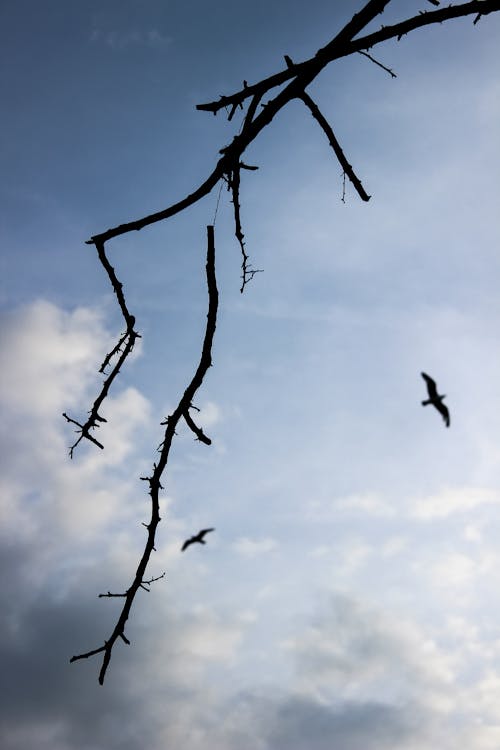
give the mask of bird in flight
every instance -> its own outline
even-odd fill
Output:
[[[207,533],[212,532],[216,529],[213,528],[201,529],[196,535],[195,535],[186,540],[183,544],[181,551],[183,551],[189,546],[194,543],[206,544],[204,537]]]
[[[450,423],[450,419],[449,410],[443,402],[445,395],[438,394],[436,382],[431,377],[422,371],[421,374],[426,383],[429,398],[421,402],[423,406],[431,404],[437,409],[442,416],[446,426],[449,427]]]

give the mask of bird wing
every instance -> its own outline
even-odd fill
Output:
[[[186,540],[182,546],[181,551],[183,551],[190,545],[197,542],[202,542],[204,535],[215,530],[215,528],[209,528],[201,530],[195,535]]]
[[[429,396],[432,400],[437,399],[438,396],[436,383],[430,376],[423,372],[421,372],[421,375],[426,382],[428,392]]]
[[[449,411],[445,404],[441,401],[436,402],[438,403],[434,403],[435,408],[440,412],[446,425],[448,428],[450,424],[450,420]]]

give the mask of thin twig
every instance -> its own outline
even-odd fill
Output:
[[[240,292],[243,293],[246,285],[257,273],[263,272],[262,269],[253,269],[249,261],[249,256],[246,252],[243,232],[241,222],[239,191],[240,183],[240,169],[242,166],[247,169],[250,167],[237,163],[235,167],[229,172],[227,178],[228,186],[232,193],[232,201],[234,210],[235,236],[240,246],[242,258],[241,269],[241,276],[242,282]]]
[[[368,53],[363,51],[359,51],[358,54],[360,54],[366,57],[370,60],[376,65],[384,70],[391,75],[392,78],[397,78],[397,76],[392,70],[381,63]]]

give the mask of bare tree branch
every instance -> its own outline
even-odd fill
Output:
[[[145,227],[171,217],[191,206],[210,193],[213,188],[223,176],[224,172],[224,160],[221,159],[207,179],[193,192],[178,202],[165,209],[142,218],[110,229],[100,234],[94,236],[85,243],[97,245],[100,243],[104,243],[110,239],[127,233],[133,231],[139,231]]]
[[[103,418],[99,418],[97,414],[92,420],[91,418],[83,425],[78,422],[67,415],[64,411],[62,415],[68,423],[72,423],[78,426],[79,430],[75,431],[81,435],[74,444],[70,447],[69,452],[70,457],[73,458],[73,454],[74,450],[82,439],[85,438],[96,445],[101,449],[104,449],[104,445],[91,435],[89,431],[92,428],[99,427],[99,425],[95,423],[95,419],[102,420]]]
[[[101,593],[97,596],[100,598],[124,598],[127,596],[127,592],[118,594],[116,593],[112,593],[109,591],[106,593]]]
[[[299,97],[305,89],[330,62],[373,47],[392,38],[401,39],[404,35],[424,26],[474,14],[486,15],[500,10],[500,0],[472,0],[466,3],[420,14],[395,25],[383,27],[376,32],[354,40],[355,36],[387,6],[389,0],[371,0],[353,18],[336,37],[307,61],[295,65],[254,85],[247,86],[230,96],[221,97],[218,101],[197,105],[198,109],[216,113],[219,109],[242,102],[249,97],[256,95],[260,98],[271,89],[284,83],[291,81],[262,111],[259,115],[247,122],[240,135],[235,137],[231,145],[221,150],[224,154],[210,175],[195,191],[176,203],[162,210],[128,223],[122,224],[92,237],[87,244],[96,244],[132,231],[138,231],[145,227],[168,218],[184,210],[206,196],[229,169],[232,162],[240,159],[245,149],[272,120],[277,112],[293,99]]]
[[[187,413],[196,392],[202,384],[205,376],[212,363],[212,345],[216,327],[218,303],[218,294],[215,270],[215,246],[213,226],[207,226],[207,248],[206,275],[209,299],[206,328],[199,365],[193,377],[174,411],[166,420],[166,428],[159,461],[154,465],[152,475],[146,479],[149,484],[149,494],[151,498],[151,518],[146,527],[148,533],[144,551],[139,562],[133,582],[124,595],[114,595],[109,592],[107,596],[123,596],[125,602],[109,639],[99,648],[71,657],[72,662],[104,652],[99,678],[99,684],[103,684],[114,646],[118,637],[128,643],[124,632],[131,608],[139,588],[144,588],[156,579],[144,580],[144,575],[152,553],[155,549],[155,539],[157,527],[161,519],[159,513],[160,505],[161,477],[167,465],[172,442],[178,422]]]
[[[307,93],[303,92],[300,98],[310,110],[312,115],[317,121],[325,133],[341,165],[344,172],[348,177],[362,199],[366,202],[370,200],[370,195],[367,194],[363,187],[361,182],[354,172],[352,167],[348,162],[338,141],[335,136],[331,127],[326,119],[322,114],[317,106]]]
[[[245,116],[243,128],[247,127],[253,120],[258,106],[261,100],[261,95],[257,93],[253,96],[251,100]]]
[[[242,282],[240,291],[242,294],[246,285],[257,273],[262,272],[262,269],[253,269],[249,263],[249,257],[245,249],[244,235],[242,229],[241,223],[239,190],[240,184],[240,171],[241,167],[248,169],[256,169],[239,162],[228,173],[226,177],[228,188],[232,193],[232,200],[234,212],[235,231],[235,235],[240,247],[242,256],[241,273]]]
[[[346,44],[343,48],[339,43],[340,34],[332,40],[328,45],[317,52],[315,56],[301,63],[294,63],[292,68],[287,65],[287,69],[232,94],[222,97],[218,100],[196,105],[198,110],[216,113],[222,108],[232,105],[235,101],[240,103],[250,96],[258,94],[262,97],[273,88],[279,86],[306,71],[314,62],[318,56],[328,56],[327,64],[335,60],[372,47],[391,38],[400,38],[411,31],[433,23],[441,23],[445,21],[473,14],[484,15],[500,10],[500,4],[498,0],[473,0],[466,3],[420,14],[396,25],[383,27],[379,31]],[[352,35],[351,39],[369,23],[376,16],[372,16]],[[388,2],[384,2],[384,7],[374,14],[382,13]]]
[[[246,147],[251,143],[264,127],[270,123],[276,113],[298,93],[289,86],[285,90],[286,95],[276,97],[271,108],[269,103],[258,116],[247,122],[241,134],[235,137],[231,145],[220,151],[224,154],[209,177],[192,193],[180,201],[163,210],[134,221],[110,229],[91,238],[87,244],[95,244],[99,252],[98,244],[131,231],[138,231],[147,226],[170,217],[192,205],[209,193],[221,178],[231,170],[233,164],[238,162]],[[354,17],[324,50],[320,50],[315,57],[298,67],[304,79],[303,88],[311,82],[329,60],[321,60],[331,45],[343,43],[354,36],[377,15],[383,11],[389,0],[369,0],[365,7]],[[257,86],[254,87],[245,86],[242,91],[217,106],[216,110],[229,105],[237,104],[248,96],[259,95],[259,99],[271,87]],[[292,72],[287,70],[281,83],[296,75]]]
[[[390,39],[401,40],[403,36],[425,26],[473,14],[475,25],[481,17],[500,10],[500,0],[471,0],[465,3],[418,14],[397,24],[385,26],[362,37],[358,36],[388,5],[389,0],[368,0],[364,6],[329,43],[308,60],[296,64],[285,54],[286,69],[253,85],[244,82],[241,90],[212,102],[197,105],[198,109],[215,113],[225,107],[229,120],[249,100],[240,131],[229,144],[219,150],[220,157],[210,175],[191,193],[164,209],[93,236],[87,243],[95,245],[100,263],[106,271],[125,322],[125,331],[103,361],[100,370],[101,374],[115,362],[83,425],[65,413],[66,420],[77,426],[79,437],[70,449],[70,457],[82,439],[86,438],[102,449],[103,445],[91,433],[107,420],[98,412],[139,334],[134,330],[135,318],[128,310],[122,286],[105,252],[105,243],[111,239],[167,219],[197,203],[224,179],[231,193],[234,210],[235,233],[242,255],[242,292],[250,279],[261,270],[252,269],[248,261],[241,222],[240,189],[241,169],[257,169],[242,162],[244,152],[290,101],[301,99],[325,133],[343,170],[343,201],[345,197],[345,180],[346,174],[364,202],[370,199],[348,161],[330,125],[306,90],[326,66],[336,60],[359,52],[395,77],[391,70],[377,61],[366,51]],[[162,489],[161,478],[167,464],[171,446],[179,420],[183,418],[200,441],[210,445],[210,440],[196,424],[190,414],[193,398],[212,363],[211,353],[217,318],[218,296],[215,273],[215,253],[214,226],[208,226],[206,272],[209,300],[205,336],[198,368],[173,413],[161,424],[165,426],[164,436],[159,448],[160,457],[150,476],[140,478],[148,482],[151,501],[151,519],[145,526],[147,530],[147,540],[131,586],[122,594],[106,593],[98,596],[125,600],[111,637],[101,647],[72,657],[73,661],[104,653],[98,682],[103,683],[114,645],[118,638],[129,644],[124,631],[138,589],[149,591],[149,585],[166,574],[146,580],[144,576],[155,542],[156,529],[160,521],[159,508],[159,494]],[[263,104],[262,99],[277,87],[281,89]],[[431,5],[439,6],[438,0],[428,0]]]
[[[500,10],[500,0],[472,0],[469,2],[457,5],[453,5],[433,11],[425,12],[392,26],[382,27],[379,31],[353,41],[351,45],[351,51],[346,54],[364,49],[368,49],[391,38],[395,38],[399,41],[403,36],[419,28],[432,24],[439,23],[477,13],[486,15]]]
[[[211,439],[206,436],[201,428],[197,426],[191,417],[188,409],[183,415],[186,422],[188,426],[197,437],[198,440],[208,445],[211,445]],[[191,404],[191,408],[193,408]]]
[[[69,450],[70,457],[73,458],[74,451],[82,439],[88,439],[102,449],[104,446],[92,436],[90,431],[99,427],[99,423],[108,421],[99,414],[99,410],[123,364],[133,349],[136,339],[141,337],[134,329],[135,316],[131,315],[127,307],[123,291],[123,285],[118,279],[114,269],[107,257],[103,241],[95,241],[99,259],[109,278],[116,297],[126,325],[126,330],[112,350],[106,356],[99,370],[102,374],[116,354],[121,353],[113,369],[105,379],[102,387],[90,410],[88,419],[83,425],[71,418],[65,412],[63,415],[67,421],[76,424],[79,428],[79,437]]]
[[[289,58],[284,57],[288,69],[263,80],[252,86],[247,86],[234,94],[222,97],[216,102],[197,105],[197,109],[216,113],[220,108],[242,102],[249,96],[259,95],[261,97],[271,89],[276,87],[297,76],[307,73],[320,54],[328,54],[329,50],[350,40],[379,14],[383,12],[390,0],[370,0],[334,38],[326,47],[318,51],[314,57],[302,63],[290,65]]]

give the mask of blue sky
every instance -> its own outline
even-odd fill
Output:
[[[213,221],[218,191],[170,221],[109,242],[108,248],[142,338],[103,410],[108,422],[99,433],[106,450],[82,444],[71,462],[66,451],[74,435],[60,413],[83,417],[101,383],[97,368],[123,325],[93,247],[83,244],[91,235],[162,208],[183,197],[205,179],[239,124],[195,110],[196,105],[283,69],[283,53],[300,62],[325,44],[358,9],[355,3],[297,2],[108,1],[77,3],[4,1],[0,7],[1,167],[1,490],[0,550],[4,575],[0,623],[2,701],[0,743],[5,750],[71,750],[165,748],[236,750],[359,750],[497,749],[500,745],[500,559],[497,542],[500,526],[499,186],[499,14],[473,24],[470,18],[422,30],[373,52],[398,75],[394,80],[360,55],[328,67],[308,90],[329,120],[372,200],[365,205],[349,187],[343,204],[341,169],[308,110],[293,102],[249,149],[246,159],[260,168],[242,175],[242,219],[252,263],[263,269],[240,295],[240,264],[228,193],[222,192],[215,227],[220,309],[211,369],[198,396],[201,422],[214,443],[208,448],[180,429],[169,466],[157,548],[149,573],[167,576],[136,600],[127,632],[132,647],[117,644],[103,688],[97,684],[98,660],[69,664],[69,656],[99,646],[114,626],[115,603],[96,594],[128,587],[143,546],[148,507],[143,482],[163,433],[159,423],[175,407],[198,361],[206,314],[204,267],[206,225]],[[419,371],[432,373],[448,400],[452,426],[446,430],[437,412],[419,406],[426,393]],[[381,20],[385,25],[432,6],[408,0],[390,5]],[[183,539],[205,526],[217,527],[205,546],[179,553]]]

